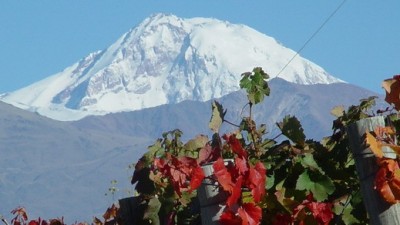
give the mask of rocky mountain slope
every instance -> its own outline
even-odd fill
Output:
[[[253,67],[260,66],[272,77],[278,76],[286,80],[301,84],[334,83],[342,81],[330,75],[320,67],[312,62],[299,56],[290,63],[280,75],[279,72],[295,54],[294,50],[289,49],[278,43],[275,39],[244,25],[233,24],[215,19],[200,18],[184,19],[172,15],[156,14],[146,19],[132,30],[126,33],[107,49],[92,53],[63,71],[31,85],[11,93],[2,95],[1,100],[21,108],[26,109],[57,120],[77,120],[89,115],[103,115],[111,112],[132,111],[172,103],[176,103],[186,100],[203,101],[224,96],[239,89],[238,82],[243,72],[251,71]]]

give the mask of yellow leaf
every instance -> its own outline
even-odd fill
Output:
[[[343,116],[343,115],[345,111],[344,106],[337,106],[333,108],[330,113],[334,116],[338,118],[338,117]]]
[[[389,127],[385,127],[385,132],[389,135],[394,135],[395,133],[395,131],[393,127],[387,126]]]
[[[383,153],[381,147],[382,146],[380,142],[378,142],[374,136],[368,131],[366,133],[366,143],[370,145],[371,146],[369,146],[371,150],[375,155],[376,157],[381,158],[383,157]]]
[[[398,180],[400,180],[400,169],[396,169],[394,172],[394,178]]]
[[[394,129],[393,128],[389,126],[385,127],[377,126],[374,130],[375,134],[379,137],[384,137],[390,135],[394,135],[395,133]]]

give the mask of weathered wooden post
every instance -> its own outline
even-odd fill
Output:
[[[124,225],[132,225],[139,224],[141,223],[137,223],[139,219],[141,219],[139,215],[141,215],[140,202],[139,197],[130,197],[128,198],[120,199],[119,202],[120,207],[119,214],[120,222]]]
[[[365,135],[366,131],[373,131],[376,126],[385,126],[385,117],[381,116],[374,117],[363,119],[349,126],[348,131],[350,147],[353,153],[358,174],[360,180],[361,190],[365,206],[369,216],[371,225],[400,225],[400,204],[390,205],[382,199],[374,188],[374,181],[378,168],[375,155],[374,155],[369,147],[367,147],[365,140]],[[391,149],[386,147],[383,151],[386,158],[395,158],[396,154]]]
[[[222,213],[225,208],[226,201],[228,197],[228,193],[224,192],[219,189],[219,185],[211,179],[206,178],[203,182],[201,186],[198,190],[198,197],[201,209],[200,216],[201,214],[202,225],[216,225],[220,224],[219,219]],[[212,163],[208,163],[210,164],[203,165],[202,168],[206,177],[212,176],[214,172],[212,165]],[[225,160],[225,163],[233,162],[233,160]]]

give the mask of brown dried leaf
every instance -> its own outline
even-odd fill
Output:
[[[95,217],[94,216],[93,223],[95,225],[103,225],[103,223],[99,218]]]
[[[103,216],[103,217],[106,221],[112,218],[116,218],[117,213],[118,209],[115,205],[116,204],[112,204],[112,206],[107,209]]]
[[[387,79],[382,82],[382,87],[385,89],[386,93],[385,101],[389,103],[389,104],[393,104],[396,110],[399,110],[400,108],[400,81],[399,76],[395,76],[391,79]]]

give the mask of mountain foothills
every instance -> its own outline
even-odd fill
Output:
[[[162,132],[180,128],[184,133],[184,139],[189,139],[200,133],[209,135],[208,124],[211,114],[211,102],[184,101],[176,104],[171,104],[130,112],[113,113],[103,116],[90,116],[77,121],[55,121],[31,112],[26,111],[0,102],[0,198],[2,202],[1,214],[5,215],[17,206],[26,206],[32,219],[36,217],[49,218],[65,216],[66,222],[91,221],[90,215],[101,217],[103,212],[114,200],[132,195],[133,189],[129,182],[132,171],[127,167],[134,162],[145,152],[146,148],[162,135]],[[266,123],[271,136],[276,132],[275,122],[279,122],[287,114],[296,115],[301,122],[308,138],[318,139],[331,133],[330,129],[333,118],[329,113],[332,106],[358,104],[360,98],[376,94],[367,90],[345,83],[306,85],[294,84],[281,79],[274,79],[270,82],[271,96],[253,110],[257,121]],[[246,97],[242,91],[237,91],[218,99],[228,111],[226,116],[230,121],[239,123],[239,119],[243,112],[243,107],[246,102]],[[118,180],[116,187],[120,190],[112,197],[108,191],[111,180]]]
[[[29,211],[30,216],[36,217],[40,216],[48,218],[66,216],[70,218],[85,218],[85,215],[98,213],[103,207],[109,203],[110,198],[104,197],[111,179],[126,180],[127,174],[124,169],[132,162],[132,158],[141,151],[136,146],[145,146],[149,141],[142,137],[136,137],[102,131],[84,130],[69,123],[52,120],[34,113],[25,111],[4,103],[0,103],[0,195],[1,203],[0,214],[5,216],[9,215],[10,211],[17,206],[25,206]]]
[[[358,104],[359,100],[377,94],[344,82],[330,75],[320,67],[305,59],[297,57],[276,79],[277,75],[295,53],[279,44],[275,40],[244,25],[236,25],[214,19],[198,18],[184,19],[171,15],[155,14],[124,35],[106,50],[93,53],[61,72],[20,90],[2,95],[0,105],[0,214],[6,216],[16,206],[26,206],[31,218],[51,218],[64,216],[67,223],[78,221],[91,221],[93,216],[101,217],[107,206],[118,199],[132,195],[133,188],[129,183],[132,171],[127,167],[137,160],[151,143],[164,132],[178,128],[183,131],[186,140],[200,133],[209,135],[208,124],[211,114],[211,101],[216,98],[227,110],[226,119],[238,124],[246,109],[247,98],[239,88],[240,73],[252,70],[254,66],[261,66],[273,77],[270,81],[271,95],[253,109],[257,123],[266,123],[270,136],[276,133],[275,123],[280,121],[286,114],[295,115],[301,122],[308,138],[319,139],[330,134],[333,118],[329,113],[333,106]],[[119,191],[112,194],[107,190],[114,184]],[[378,99],[378,105],[384,107],[382,101]],[[119,182],[111,184],[112,179]]]
[[[3,95],[2,100],[15,106],[32,111],[57,120],[77,120],[88,115],[103,115],[111,112],[132,111],[172,103],[177,103],[185,100],[204,101],[223,96],[239,89],[238,84],[242,73],[250,70],[257,66],[262,66],[271,77],[277,76],[280,71],[295,54],[294,51],[283,46],[274,39],[247,26],[233,24],[215,19],[200,18],[186,19],[179,18],[173,15],[155,14],[145,20],[120,38],[106,50],[95,52],[61,72],[17,91]],[[291,63],[279,76],[285,80],[301,84],[334,83],[342,81],[330,75],[319,66],[301,57],[296,57]]]

